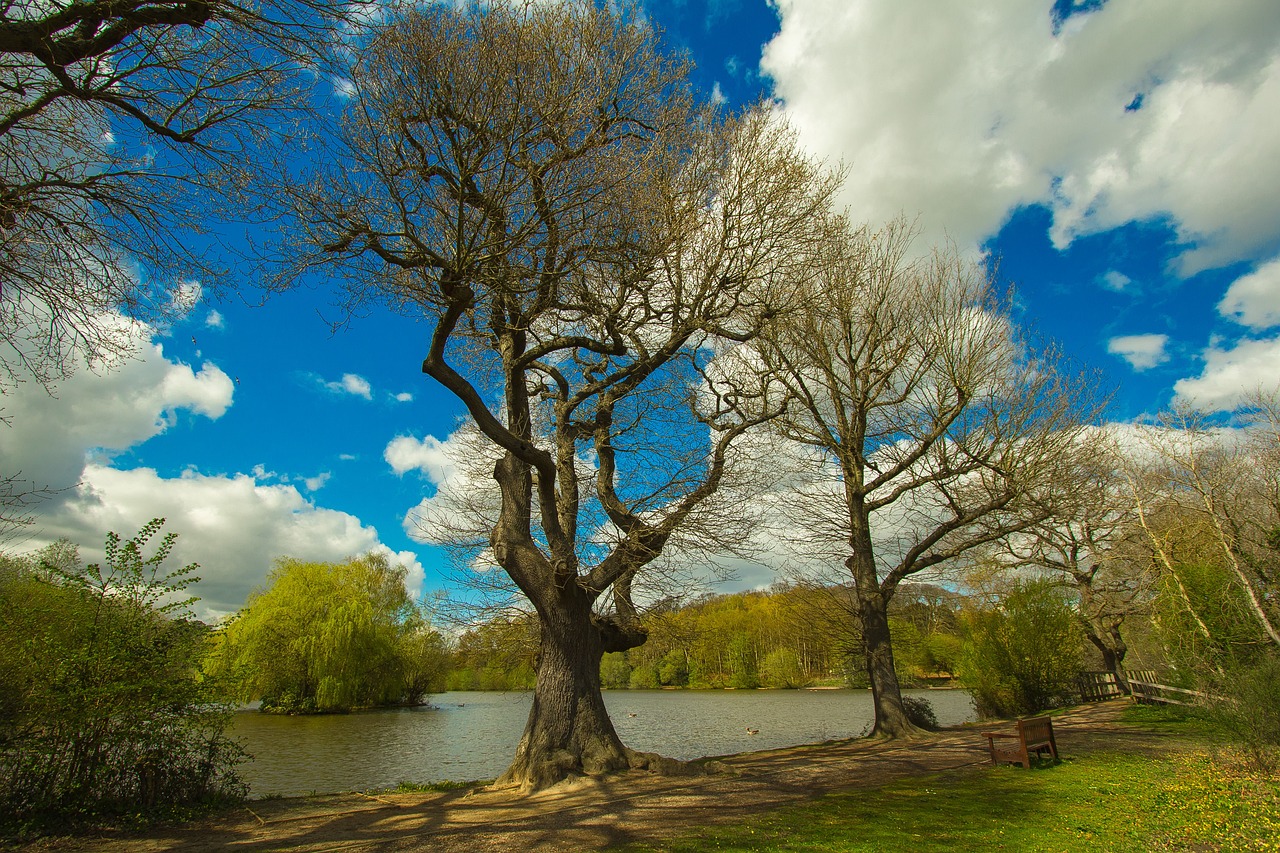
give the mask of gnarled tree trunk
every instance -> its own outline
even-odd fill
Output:
[[[604,652],[623,651],[640,645],[648,638],[640,626],[621,626],[617,620],[593,614],[591,599],[575,584],[566,589],[549,592],[556,602],[551,607],[538,606],[541,628],[533,704],[513,762],[496,783],[500,785],[516,785],[525,790],[537,790],[575,776],[600,775],[621,770],[650,767],[658,758],[626,748],[618,737],[603,702],[600,678],[600,663]]]

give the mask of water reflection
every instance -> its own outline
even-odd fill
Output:
[[[254,794],[299,794],[390,787],[402,781],[481,780],[499,776],[513,755],[528,712],[530,693],[450,692],[435,697],[430,707],[333,716],[281,717],[248,712],[237,714],[233,732],[256,758],[242,769]],[[872,717],[870,694],[864,690],[794,691],[610,691],[604,697],[621,739],[630,747],[685,759],[781,747],[859,735],[869,727]],[[963,691],[907,691],[928,698],[944,726],[975,719],[970,697]]]

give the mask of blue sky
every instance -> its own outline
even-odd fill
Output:
[[[967,252],[997,260],[998,277],[1016,288],[1019,316],[1116,389],[1111,417],[1119,422],[1145,418],[1177,401],[1228,411],[1246,390],[1280,381],[1280,10],[1274,0],[1117,0],[1081,4],[1028,0],[646,0],[644,10],[697,64],[697,86],[735,107],[772,97],[811,150],[849,169],[843,200],[856,218],[879,223],[901,214],[918,219],[921,247],[949,239]],[[26,384],[4,401],[14,425],[0,433],[2,469],[58,489],[20,546],[29,549],[64,536],[84,545],[89,558],[109,529],[127,535],[160,514],[181,537],[177,558],[202,563],[201,613],[210,619],[235,610],[278,555],[335,560],[373,548],[387,549],[411,567],[413,585],[427,591],[445,587],[443,553],[405,530],[405,515],[452,475],[448,451],[461,407],[419,373],[429,330],[409,319],[375,312],[333,332],[334,295],[322,288],[273,295],[263,306],[254,271],[247,269],[238,293],[197,300],[174,327],[135,329],[141,356],[106,372],[82,372],[61,385],[55,399]],[[764,571],[742,577],[744,586],[768,581]]]

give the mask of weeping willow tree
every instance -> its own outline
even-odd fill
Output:
[[[263,709],[289,713],[337,711],[389,704],[424,694],[423,662],[442,647],[438,636],[426,629],[404,586],[404,570],[382,555],[372,554],[340,563],[305,562],[288,558],[278,561],[264,589],[253,594],[237,617],[220,633],[206,668],[213,674],[229,678],[240,700],[261,700]]]

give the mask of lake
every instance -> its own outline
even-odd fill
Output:
[[[324,793],[390,787],[402,782],[466,781],[495,778],[506,768],[518,744],[531,702],[532,693],[452,692],[434,696],[430,706],[339,715],[286,717],[245,711],[236,714],[231,732],[255,758],[240,768],[254,795]],[[768,749],[858,736],[869,729],[873,716],[869,690],[705,691],[605,691],[606,704],[620,737],[629,747],[682,759]],[[976,720],[969,693],[959,690],[903,691],[930,700],[942,726]]]

